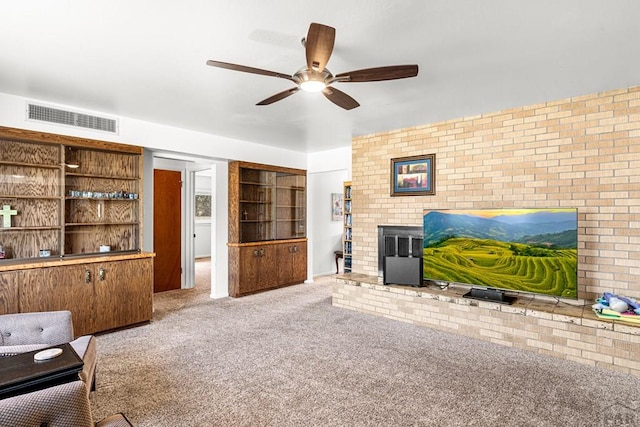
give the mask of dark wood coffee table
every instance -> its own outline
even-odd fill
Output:
[[[79,374],[83,367],[83,362],[77,354],[69,344],[63,344],[50,347],[64,350],[60,356],[44,361],[35,361],[33,356],[41,350],[33,351],[12,356],[0,357],[0,400],[9,397],[49,387],[79,379]]]

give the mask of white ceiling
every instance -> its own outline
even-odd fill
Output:
[[[0,92],[115,115],[122,116],[306,152],[349,146],[352,137],[383,131],[640,84],[640,1],[632,0],[334,0],[315,1],[273,0],[172,0],[31,0],[0,2]],[[355,98],[362,106],[350,111],[342,110],[320,95],[301,92],[269,106],[255,106],[258,101],[293,86],[288,80],[209,67],[205,63],[209,58],[290,74],[305,65],[305,53],[300,41],[312,21],[336,27],[336,43],[327,68],[334,74],[369,67],[416,63],[420,69],[418,77],[403,80],[366,83],[339,83],[335,86]]]

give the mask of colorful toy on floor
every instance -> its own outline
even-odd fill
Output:
[[[592,308],[594,312],[598,317],[606,319],[623,321],[640,324],[640,305],[635,299],[628,297],[620,296],[607,292],[605,292],[601,298],[598,298]]]

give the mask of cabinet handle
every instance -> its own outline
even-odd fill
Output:
[[[99,279],[100,281],[104,281],[105,279],[105,270],[104,268],[100,268],[99,271]]]
[[[293,246],[293,251],[294,253],[298,251],[298,247],[297,246]]]
[[[258,257],[259,255],[259,253],[257,249],[255,249],[254,252],[254,257]]]
[[[91,271],[87,269],[85,272],[85,283],[91,283]]]
[[[260,251],[260,256],[263,257],[265,253],[265,252],[264,248],[261,248]]]

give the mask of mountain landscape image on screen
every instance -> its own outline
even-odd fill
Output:
[[[566,298],[577,298],[577,211],[574,207],[553,209],[486,209],[464,210],[424,210],[423,215],[424,248],[423,253],[423,276],[425,280],[473,285],[492,288],[536,293]]]

